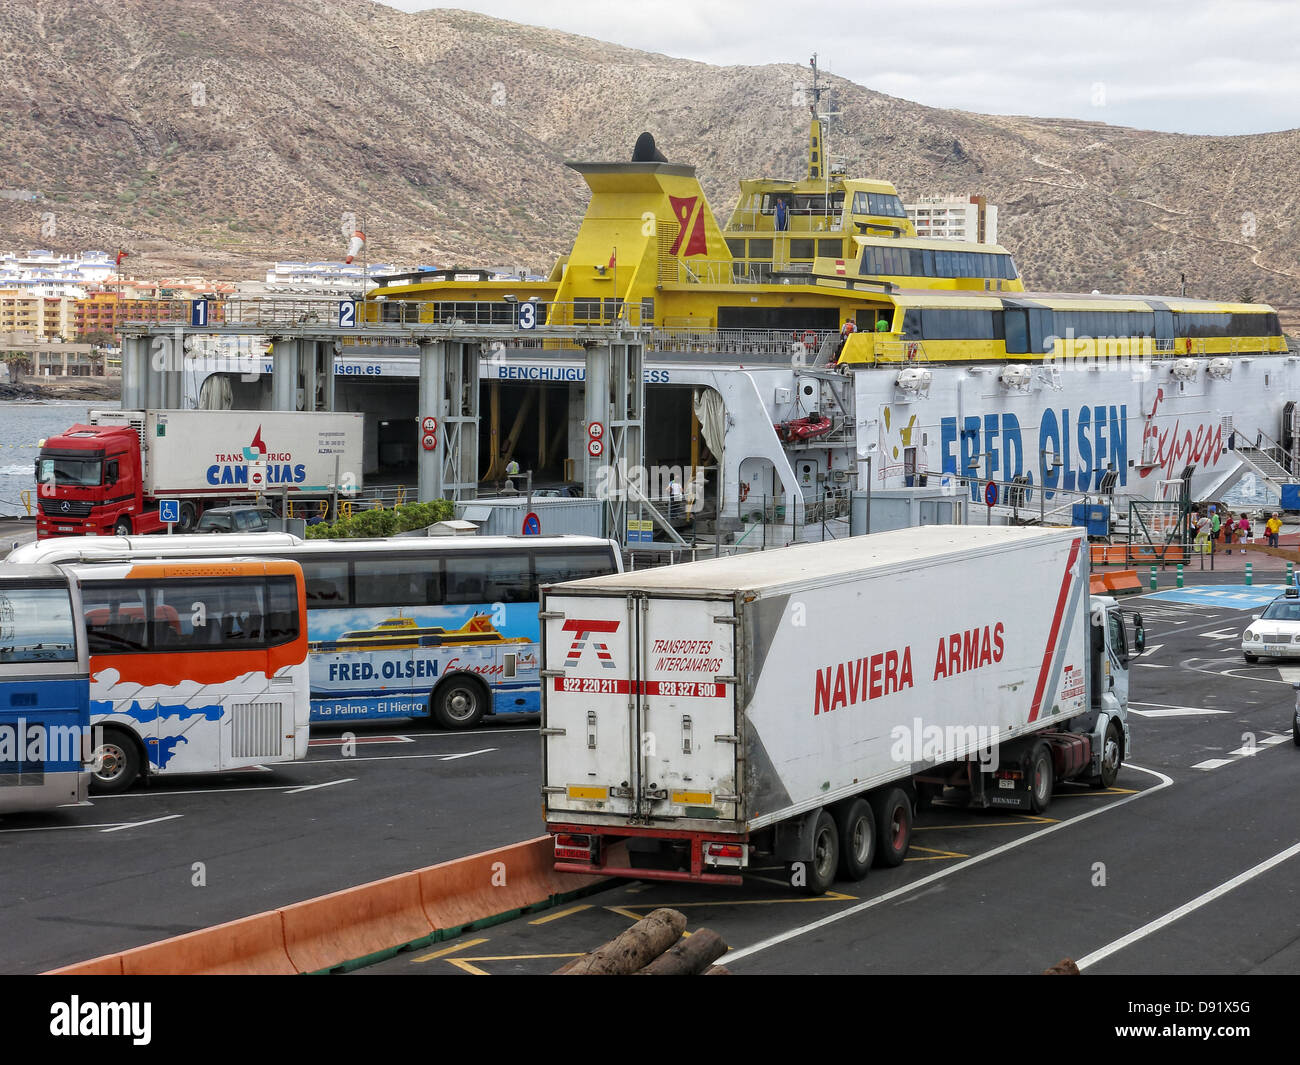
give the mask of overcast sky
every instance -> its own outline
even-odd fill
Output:
[[[503,19],[567,31],[649,51],[716,64],[805,63],[815,50],[823,68],[875,90],[929,105],[988,113],[1081,118],[1140,128],[1200,134],[1244,134],[1300,127],[1300,4],[1295,0],[1096,0],[1066,3],[1043,0],[903,0],[893,3],[835,0],[567,0],[561,4],[530,0],[386,0],[407,12],[439,7],[468,9]]]

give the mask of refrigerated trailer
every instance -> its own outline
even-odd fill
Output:
[[[1127,663],[1145,644],[1141,618],[1132,618],[1134,642],[1116,600],[1088,595],[1088,545],[1082,530],[932,526],[571,582],[544,589],[542,601],[544,811],[559,870],[673,880],[733,883],[760,856],[784,862],[793,885],[820,894],[837,878],[860,879],[873,863],[897,866],[907,855],[915,809],[941,795],[987,807],[1043,811],[1058,780],[1079,780],[1110,788],[1129,749]]]

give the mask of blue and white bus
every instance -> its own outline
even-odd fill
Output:
[[[85,801],[90,777],[91,746],[88,654],[78,579],[64,568],[52,565],[11,565],[0,567],[0,814],[51,808]]]
[[[301,564],[306,590],[313,723],[428,717],[447,729],[470,728],[490,716],[540,711],[538,586],[621,571],[621,555],[615,541],[581,536],[477,537],[426,537],[344,540],[306,540],[285,533],[48,539],[15,549],[8,562],[237,556],[286,558]]]

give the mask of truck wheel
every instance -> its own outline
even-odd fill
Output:
[[[194,530],[197,520],[196,512],[194,504],[186,502],[181,505],[179,513],[180,520],[177,525],[177,530],[182,533],[188,533]]]
[[[1051,803],[1054,786],[1054,766],[1050,747],[1045,743],[1039,743],[1032,750],[1029,765],[1030,797],[1031,809],[1033,813],[1044,813]]]
[[[819,811],[814,830],[811,860],[787,864],[787,872],[792,886],[811,896],[819,896],[825,893],[833,883],[839,860],[839,837],[835,822],[829,813],[824,809]]]
[[[131,522],[128,518],[124,517],[118,519],[114,526],[113,534],[119,536],[129,536],[132,532]]]
[[[470,728],[480,723],[487,709],[488,693],[481,681],[461,673],[449,679],[433,693],[433,718],[440,727],[453,730]]]
[[[869,804],[859,797],[840,804],[835,819],[840,843],[839,871],[841,878],[850,881],[860,881],[866,876],[873,862],[876,843],[876,832],[874,815]]]
[[[1112,720],[1107,727],[1103,744],[1100,774],[1089,781],[1094,789],[1109,789],[1115,784],[1122,761],[1122,743],[1120,727]]]
[[[96,767],[91,774],[90,791],[95,794],[118,794],[130,788],[141,775],[142,761],[139,749],[131,736],[120,729],[104,728],[103,741],[95,750]]]
[[[878,832],[878,840],[874,864],[885,867],[896,867],[904,861],[909,847],[913,821],[912,805],[906,794],[901,788],[893,787],[877,793],[872,798],[871,803]]]

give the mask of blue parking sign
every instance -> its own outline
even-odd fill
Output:
[[[167,524],[179,523],[180,519],[180,499],[164,499],[159,501],[159,518],[162,523]]]

